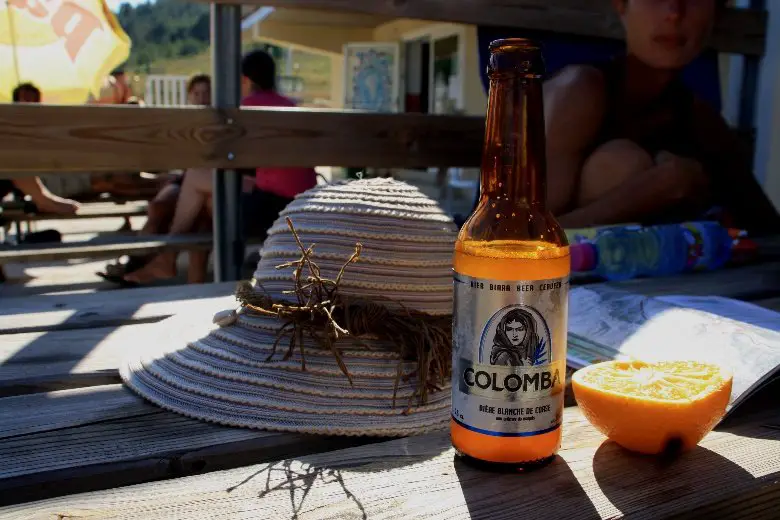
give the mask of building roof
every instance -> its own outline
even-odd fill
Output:
[[[276,8],[265,6],[242,6],[242,30],[247,30],[260,23],[267,21],[301,25],[334,26],[349,28],[373,28],[392,20],[393,18],[367,14],[346,12],[306,9],[284,8]]]

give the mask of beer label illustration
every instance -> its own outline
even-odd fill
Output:
[[[565,377],[567,314],[569,278],[526,281],[506,281],[474,278],[455,273],[455,308],[453,318],[453,385],[452,418],[462,426],[476,432],[497,436],[532,436],[555,430],[561,423]]]

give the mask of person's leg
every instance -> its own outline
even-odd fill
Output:
[[[189,252],[188,279],[188,283],[192,284],[205,282],[208,266],[209,250],[193,250]],[[195,228],[196,233],[203,233],[212,231],[212,215],[209,203],[198,216]]]
[[[75,213],[80,206],[76,201],[60,197],[51,193],[44,185],[39,177],[22,177],[13,180],[14,185],[26,195],[29,195],[36,206],[42,213],[69,214]]]
[[[212,181],[212,170],[190,170],[183,181],[173,220],[171,224],[169,234],[173,235],[187,233],[193,230],[199,215],[204,207],[207,207],[210,196],[213,188]]]
[[[163,187],[149,203],[147,211],[147,221],[138,233],[142,235],[155,234],[162,234],[168,232],[175,214],[178,199],[180,194],[181,188],[178,184],[170,183]]]
[[[578,207],[583,207],[597,200],[605,194],[625,182],[632,177],[653,167],[655,162],[648,152],[632,141],[625,139],[619,139],[605,143],[594,151],[585,161],[583,165],[579,188],[576,199]]]
[[[212,177],[211,170],[189,170],[182,184],[173,220],[170,227],[169,235],[178,235],[187,233],[193,230],[199,214],[208,203],[212,189]],[[143,268],[129,274],[124,278],[128,281],[138,283],[147,283],[156,279],[170,278],[176,275],[176,264],[177,252],[169,251],[158,255]]]

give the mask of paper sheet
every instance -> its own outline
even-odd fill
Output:
[[[569,363],[574,367],[606,359],[643,359],[648,361],[678,359],[690,359],[716,363],[732,371],[735,377],[731,401],[732,409],[780,371],[780,314],[751,304],[720,297],[667,296],[654,298],[635,294],[599,285],[572,289],[570,296],[569,327]]]

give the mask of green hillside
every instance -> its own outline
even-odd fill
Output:
[[[121,5],[117,14],[118,20],[133,42],[130,58],[126,65],[128,69],[146,73],[150,67],[160,60],[179,59],[198,55],[208,48],[210,24],[209,5],[178,0],[158,0],[154,3],[140,4],[134,7],[126,3]]]
[[[117,14],[118,20],[132,40],[131,55],[125,65],[125,70],[134,76],[133,89],[136,95],[143,96],[146,74],[190,75],[211,72],[211,59],[209,46],[210,32],[210,15],[208,5],[177,0],[158,0],[154,3],[140,4],[134,7],[128,4],[122,4]],[[303,91],[291,93],[305,104],[313,104],[317,99],[330,99],[330,59],[323,56],[295,50],[292,54],[293,75],[303,81]],[[282,49],[262,42],[244,42],[243,52],[259,47],[268,49],[277,60],[278,70],[281,76],[286,69]]]

